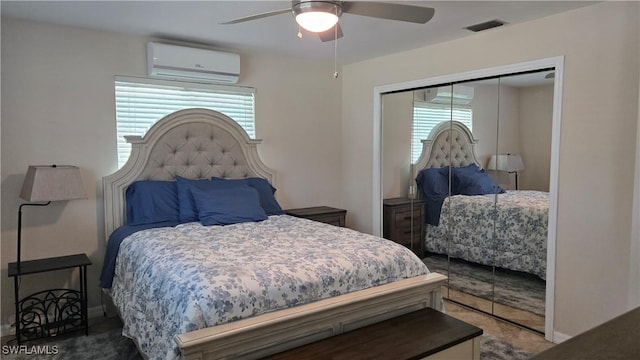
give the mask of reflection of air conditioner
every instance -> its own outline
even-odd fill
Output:
[[[148,76],[195,82],[236,83],[239,77],[240,71],[240,59],[238,54],[180,46],[151,42],[147,43],[147,54]]]
[[[452,99],[454,105],[469,105],[472,103],[474,94],[474,88],[469,86],[456,84],[456,85],[444,87],[424,89],[423,99],[419,99],[426,102],[446,105],[451,104]]]

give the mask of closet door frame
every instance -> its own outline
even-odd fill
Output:
[[[559,158],[563,79],[563,72],[564,56],[553,57],[459,73],[439,76],[405,82],[378,86],[374,87],[373,100],[373,145],[372,204],[372,221],[373,227],[372,231],[374,235],[381,236],[382,232],[382,117],[381,107],[383,94],[393,92],[437,85],[439,84],[491,77],[553,67],[555,72],[551,146],[550,177],[549,191],[550,195],[547,247],[547,262],[545,308],[545,338],[549,341],[554,342],[563,340],[561,335],[556,333],[554,322],[556,250],[558,187]]]

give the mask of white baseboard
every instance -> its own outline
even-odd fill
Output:
[[[553,341],[555,344],[559,344],[572,338],[572,336],[563,333],[557,332],[559,331],[554,331],[553,336]]]
[[[2,324],[0,327],[0,336],[2,337],[6,336],[15,335],[15,328],[11,324],[14,320],[12,315],[9,320],[9,324]],[[93,319],[98,318],[103,316],[103,310],[102,306],[95,306],[87,309],[87,314],[89,319]]]

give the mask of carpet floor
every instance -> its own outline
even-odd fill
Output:
[[[431,271],[438,272],[449,276],[449,285],[451,289],[486,299],[493,299],[498,303],[506,305],[542,316],[545,314],[546,282],[537,276],[498,269],[495,273],[495,289],[492,285],[494,274],[490,267],[483,266],[459,260],[453,260],[447,268],[447,257],[438,255],[432,255],[424,258],[424,262]]]
[[[138,352],[134,343],[129,339],[121,336],[121,329],[114,329],[101,333],[67,338],[59,341],[38,342],[40,349],[47,348],[49,353],[40,355],[34,353],[38,350],[31,348],[35,345],[26,344],[26,349],[32,353],[15,354],[7,355],[3,354],[2,359],[21,360],[121,360],[143,360],[142,356]],[[481,354],[480,359],[485,360],[528,360],[533,354],[524,351],[490,334],[485,333],[481,336],[480,347]]]

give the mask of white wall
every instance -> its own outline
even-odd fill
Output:
[[[560,334],[575,335],[624,312],[628,308],[630,263],[632,194],[634,180],[638,118],[639,36],[639,2],[604,2],[598,4],[530,22],[493,29],[462,39],[345,66],[343,70],[343,202],[352,212],[352,225],[359,230],[372,231],[372,205],[373,142],[373,87],[558,56],[565,56],[559,180],[555,317],[555,330]]]
[[[114,103],[114,75],[146,76],[146,38],[11,19],[2,17],[2,151],[1,155],[2,189],[1,215],[2,255],[2,324],[8,324],[13,312],[13,284],[7,276],[7,263],[15,261],[17,216],[20,189],[28,164],[75,164],[81,169],[90,199],[55,203],[45,208],[26,207],[24,214],[22,260],[87,252],[93,263],[89,268],[89,308],[101,304],[98,283],[105,246],[100,182],[102,177],[116,170],[116,133]],[[322,205],[342,207],[340,187],[341,127],[341,82],[333,79],[333,63],[312,61],[273,55],[241,54],[242,73],[239,85],[256,87],[257,137],[264,139],[258,150],[266,164],[277,171],[277,197],[284,208]],[[21,295],[25,295],[34,289],[62,285],[69,280],[68,272],[53,274],[33,275],[22,279]]]

